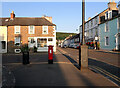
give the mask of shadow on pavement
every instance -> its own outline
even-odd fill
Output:
[[[76,68],[80,70],[80,66],[79,65],[74,59],[67,55],[62,53],[60,50],[58,50],[61,54],[65,56]]]
[[[22,63],[22,55],[4,55],[3,58],[3,62],[6,66],[8,68],[13,72],[16,80],[16,84],[15,82],[16,87],[14,88],[24,88],[28,87],[32,88],[44,86],[67,86],[66,80],[64,78],[64,74],[63,74],[59,65],[60,64],[48,64],[48,54],[46,53],[38,53],[30,55],[30,63],[33,63],[31,64],[25,65],[19,64],[21,65],[17,65],[17,64]],[[55,62],[57,62],[57,59],[54,59]],[[12,63],[16,63],[16,64],[12,64]],[[55,55],[54,58],[56,58]],[[46,62],[44,63],[41,62]],[[6,64],[11,64],[9,65]],[[10,67],[12,66],[13,68]]]

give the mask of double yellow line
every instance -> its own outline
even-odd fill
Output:
[[[110,77],[118,82],[120,82],[120,78],[104,70],[99,67],[95,66],[89,66],[92,68],[97,70],[106,75]]]

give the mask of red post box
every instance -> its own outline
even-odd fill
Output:
[[[53,47],[54,46],[50,45],[48,47],[48,64],[53,64]]]

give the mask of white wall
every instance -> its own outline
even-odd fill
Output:
[[[7,27],[5,26],[0,26],[0,53],[6,53],[7,51]],[[6,41],[6,48],[4,49],[2,49],[2,45],[1,41]]]

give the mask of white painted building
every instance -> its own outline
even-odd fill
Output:
[[[7,27],[5,26],[0,26],[0,53],[7,53]]]
[[[100,37],[98,36],[99,34],[99,30],[98,26],[99,22],[99,15],[95,16],[95,17],[88,20],[85,24],[85,38],[86,42],[88,42],[95,41],[95,37]],[[82,42],[82,26],[81,24],[79,31],[80,29],[80,42]]]

